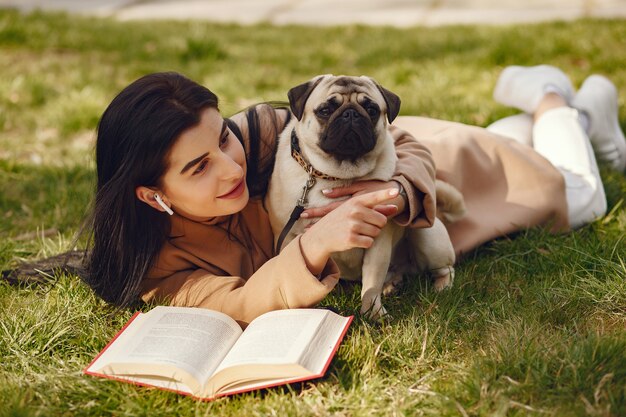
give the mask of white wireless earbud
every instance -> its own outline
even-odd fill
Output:
[[[155,193],[154,198],[157,203],[170,215],[173,215],[174,213],[170,207],[166,205],[162,199],[159,195]]]

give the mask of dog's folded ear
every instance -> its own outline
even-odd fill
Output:
[[[399,113],[401,102],[400,97],[394,93],[386,89],[379,84],[375,83],[377,87],[381,93],[385,101],[387,108],[387,118],[389,123],[392,123]]]
[[[308,98],[312,92],[325,76],[319,76],[315,78],[297,86],[289,90],[288,95],[291,110],[294,116],[299,120],[301,120],[304,110],[305,105]]]

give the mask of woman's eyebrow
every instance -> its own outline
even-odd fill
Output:
[[[183,174],[192,167],[202,161],[209,153],[207,152],[187,163],[180,172],[180,174]]]
[[[187,171],[192,167],[197,164],[210,153],[208,152],[207,152],[187,163],[180,172],[180,174],[183,174]],[[223,123],[219,137],[221,138],[227,128],[227,124],[225,119]]]

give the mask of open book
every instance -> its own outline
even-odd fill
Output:
[[[260,316],[251,322],[244,332],[231,317],[219,312],[198,308],[158,306],[147,313],[137,312],[115,337],[84,370],[86,374],[115,379],[175,391],[202,399],[206,399],[315,378],[323,376],[353,317],[343,317],[325,309],[297,309],[273,311]]]

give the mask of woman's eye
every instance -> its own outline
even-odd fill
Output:
[[[195,175],[200,173],[204,171],[206,168],[208,164],[208,160],[203,160],[197,167],[194,171],[193,174]]]
[[[220,146],[223,146],[227,144],[229,140],[230,135],[228,132],[225,136],[220,139]]]

